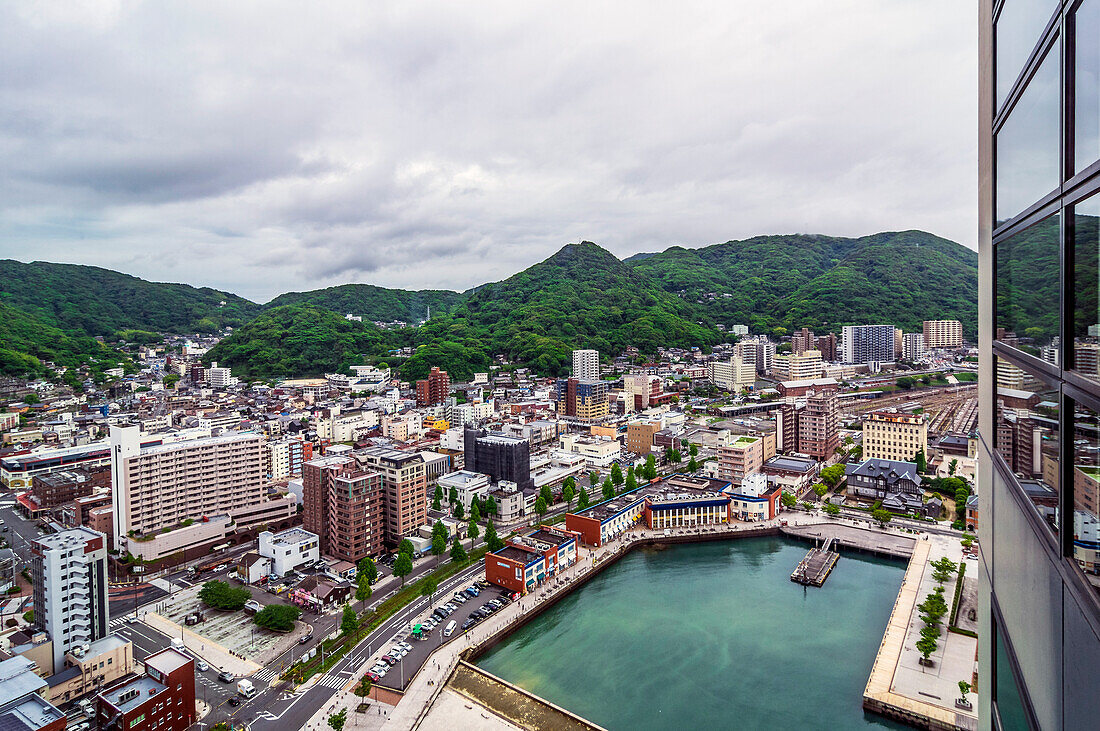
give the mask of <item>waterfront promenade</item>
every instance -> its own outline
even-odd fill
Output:
[[[376,728],[381,720],[383,729],[500,728],[519,727],[453,690],[444,688],[465,653],[483,650],[529,619],[534,614],[598,573],[615,558],[625,553],[633,545],[654,542],[717,540],[767,532],[783,532],[808,538],[837,536],[842,544],[885,555],[906,556],[911,552],[917,536],[901,528],[891,527],[881,530],[869,530],[864,522],[830,518],[800,511],[787,511],[778,519],[755,523],[737,523],[673,529],[667,534],[637,525],[600,548],[579,548],[577,562],[531,593],[510,604],[467,632],[454,638],[435,651],[409,684],[400,702],[391,708],[372,701],[372,713],[365,717],[353,711],[362,700],[350,691],[373,662],[368,658],[346,684],[304,727],[308,731],[327,731],[326,717],[342,708],[349,708],[348,724]],[[446,704],[447,714],[432,711],[434,703]],[[467,701],[458,704],[456,697]]]

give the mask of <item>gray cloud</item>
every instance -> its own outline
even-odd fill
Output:
[[[976,235],[976,52],[973,8],[955,1],[796,0],[780,4],[519,3],[90,3],[56,12],[38,3],[0,5],[0,256],[100,264],[151,278],[219,287],[264,300],[282,291],[358,281],[394,286],[462,289],[511,274],[573,240],[595,240],[621,256],[676,244],[695,246],[766,233],[813,232],[855,236],[882,230],[923,228],[972,246]]]

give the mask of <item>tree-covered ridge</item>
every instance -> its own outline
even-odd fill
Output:
[[[271,379],[285,377],[319,376],[329,372],[348,372],[350,365],[363,364],[365,355],[372,358],[386,353],[399,345],[400,337],[397,331],[382,330],[372,324],[349,321],[329,310],[305,305],[287,305],[267,310],[220,342],[203,357],[204,362],[216,361],[222,366],[229,366],[238,377]]]
[[[564,374],[572,348],[595,348],[605,353],[617,353],[630,344],[652,354],[660,346],[708,346],[721,339],[716,330],[696,323],[697,310],[691,304],[664,291],[658,282],[628,266],[597,245],[587,242],[568,245],[551,257],[503,281],[485,285],[469,292],[464,308],[457,309],[453,316],[489,333],[491,350],[534,366],[540,373]]]
[[[265,309],[291,304],[305,304],[330,310],[342,315],[347,314],[362,316],[364,320],[389,322],[400,321],[415,324],[427,317],[429,306],[433,315],[441,315],[450,310],[463,299],[463,294],[448,290],[414,290],[390,289],[367,284],[347,284],[323,289],[301,292],[291,292],[280,295],[265,305]]]
[[[208,288],[195,288],[185,284],[157,283],[99,267],[41,262],[24,263],[12,260],[0,260],[0,302],[32,314],[63,329],[95,336],[111,336],[118,331],[130,329],[171,333],[214,332],[223,326],[244,323],[258,312],[259,306],[237,295]]]
[[[741,241],[732,241],[695,250],[673,247],[661,253],[631,262],[634,269],[659,280],[664,288],[697,305],[702,304],[701,317],[727,324],[745,323],[758,332],[781,326],[789,330],[803,325],[834,328],[846,324],[889,322],[914,330],[923,319],[959,318],[970,333],[976,331],[976,253],[958,244],[921,231],[882,233],[856,239],[815,235],[760,236]]]
[[[104,370],[123,363],[124,358],[91,337],[71,334],[61,330],[33,315],[0,303],[0,375],[27,377],[52,377],[53,373],[43,363],[48,362],[75,369],[87,363],[93,375],[101,376]],[[74,371],[70,370],[64,379],[72,385],[80,384]]]

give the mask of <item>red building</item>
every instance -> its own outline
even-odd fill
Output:
[[[418,380],[416,384],[417,406],[422,407],[443,404],[449,396],[450,384],[449,374],[445,371],[441,371],[438,367],[432,367],[427,379]]]
[[[101,693],[97,697],[97,728],[111,731],[183,731],[196,721],[194,660],[171,647],[150,655],[145,661],[146,673]]]
[[[505,547],[486,556],[486,580],[511,591],[523,594],[533,589],[562,570],[576,564],[580,537],[578,533],[551,526],[542,526],[523,536],[517,536],[507,539]]]

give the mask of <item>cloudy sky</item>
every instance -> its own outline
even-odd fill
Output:
[[[397,287],[462,289],[512,274],[574,241],[593,240],[621,256],[676,244],[694,247],[758,234],[806,232],[856,236],[884,230],[922,228],[973,247],[976,236],[976,9],[960,0],[791,0],[784,2],[298,2],[14,2],[0,3],[0,257],[96,264],[152,279],[223,288],[262,302],[280,292],[357,281]]]

